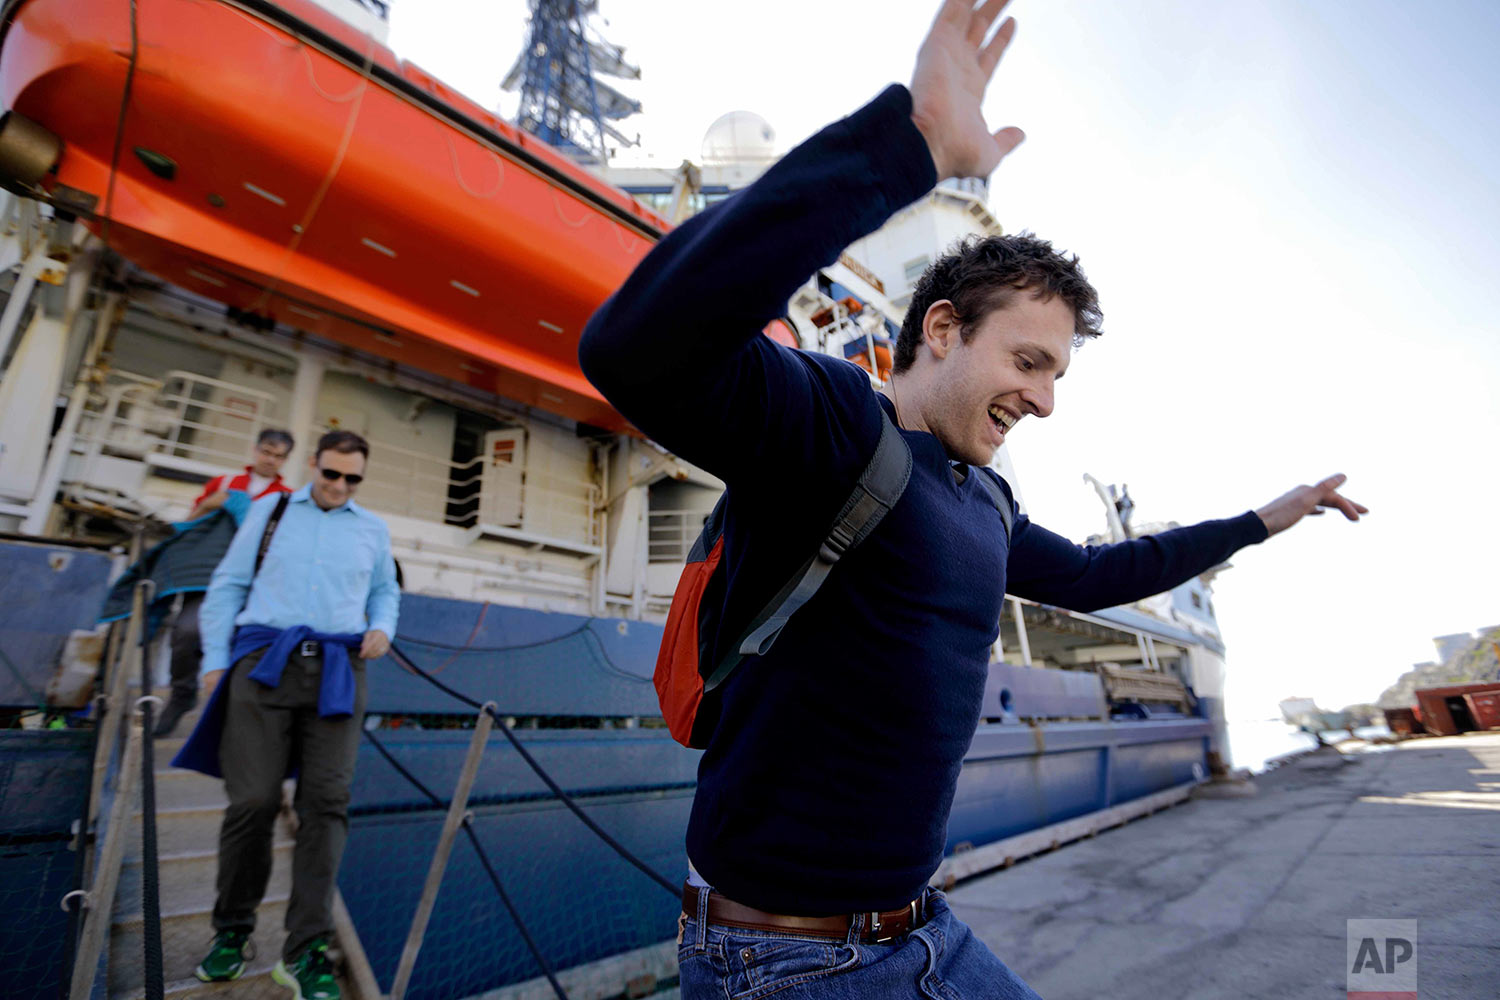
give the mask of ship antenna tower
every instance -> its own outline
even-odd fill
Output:
[[[528,44],[502,83],[503,90],[521,89],[517,125],[586,164],[604,166],[609,156],[606,139],[625,147],[639,142],[621,133],[613,124],[641,111],[640,104],[601,80],[601,76],[639,80],[641,70],[625,61],[623,48],[608,42],[589,23],[598,10],[598,0],[530,0]]]

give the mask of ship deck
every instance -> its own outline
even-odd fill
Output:
[[[1418,990],[1423,1000],[1496,996],[1500,981],[1500,864],[1500,731],[1404,741],[1388,749],[1348,744],[1303,755],[1252,781],[1253,794],[1214,796],[1212,784],[1182,806],[960,885],[950,893],[955,912],[1047,1000],[1108,996],[1122,1000],[1187,1000],[1191,998],[1290,998],[1343,996],[1346,984],[1346,919],[1416,919]]]

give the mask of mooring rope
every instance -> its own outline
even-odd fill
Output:
[[[560,1000],[569,1000],[556,976],[552,967],[545,957],[504,886],[474,830],[470,818],[467,814],[463,819],[462,826],[506,909],[516,926],[525,944]],[[397,760],[383,744],[371,731],[365,729],[364,734],[392,767],[436,806],[447,808],[449,803],[443,801]]]
[[[675,898],[681,898],[681,887],[658,873],[602,828],[574,801],[541,766],[520,741],[502,716],[494,709],[452,688],[415,664],[394,642],[390,648],[391,655],[403,666],[449,696],[477,710],[482,709],[490,715],[496,725],[515,750],[558,800],[564,804],[584,825],[622,858],[634,866]]]

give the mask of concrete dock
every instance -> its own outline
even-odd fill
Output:
[[[956,913],[1047,1000],[1185,1000],[1189,998],[1325,998],[1346,996],[1348,919],[1416,919],[1419,996],[1424,1000],[1493,1000],[1500,997],[1500,731],[1410,740],[1392,746],[1318,750],[1253,780],[1254,795],[1209,785],[1183,805],[956,886],[949,895]]]

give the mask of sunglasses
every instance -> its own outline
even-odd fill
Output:
[[[357,487],[363,480],[365,476],[358,474],[349,474],[340,472],[336,470],[320,467],[318,470],[324,479],[330,482],[335,482],[342,478],[346,480],[350,487]]]

